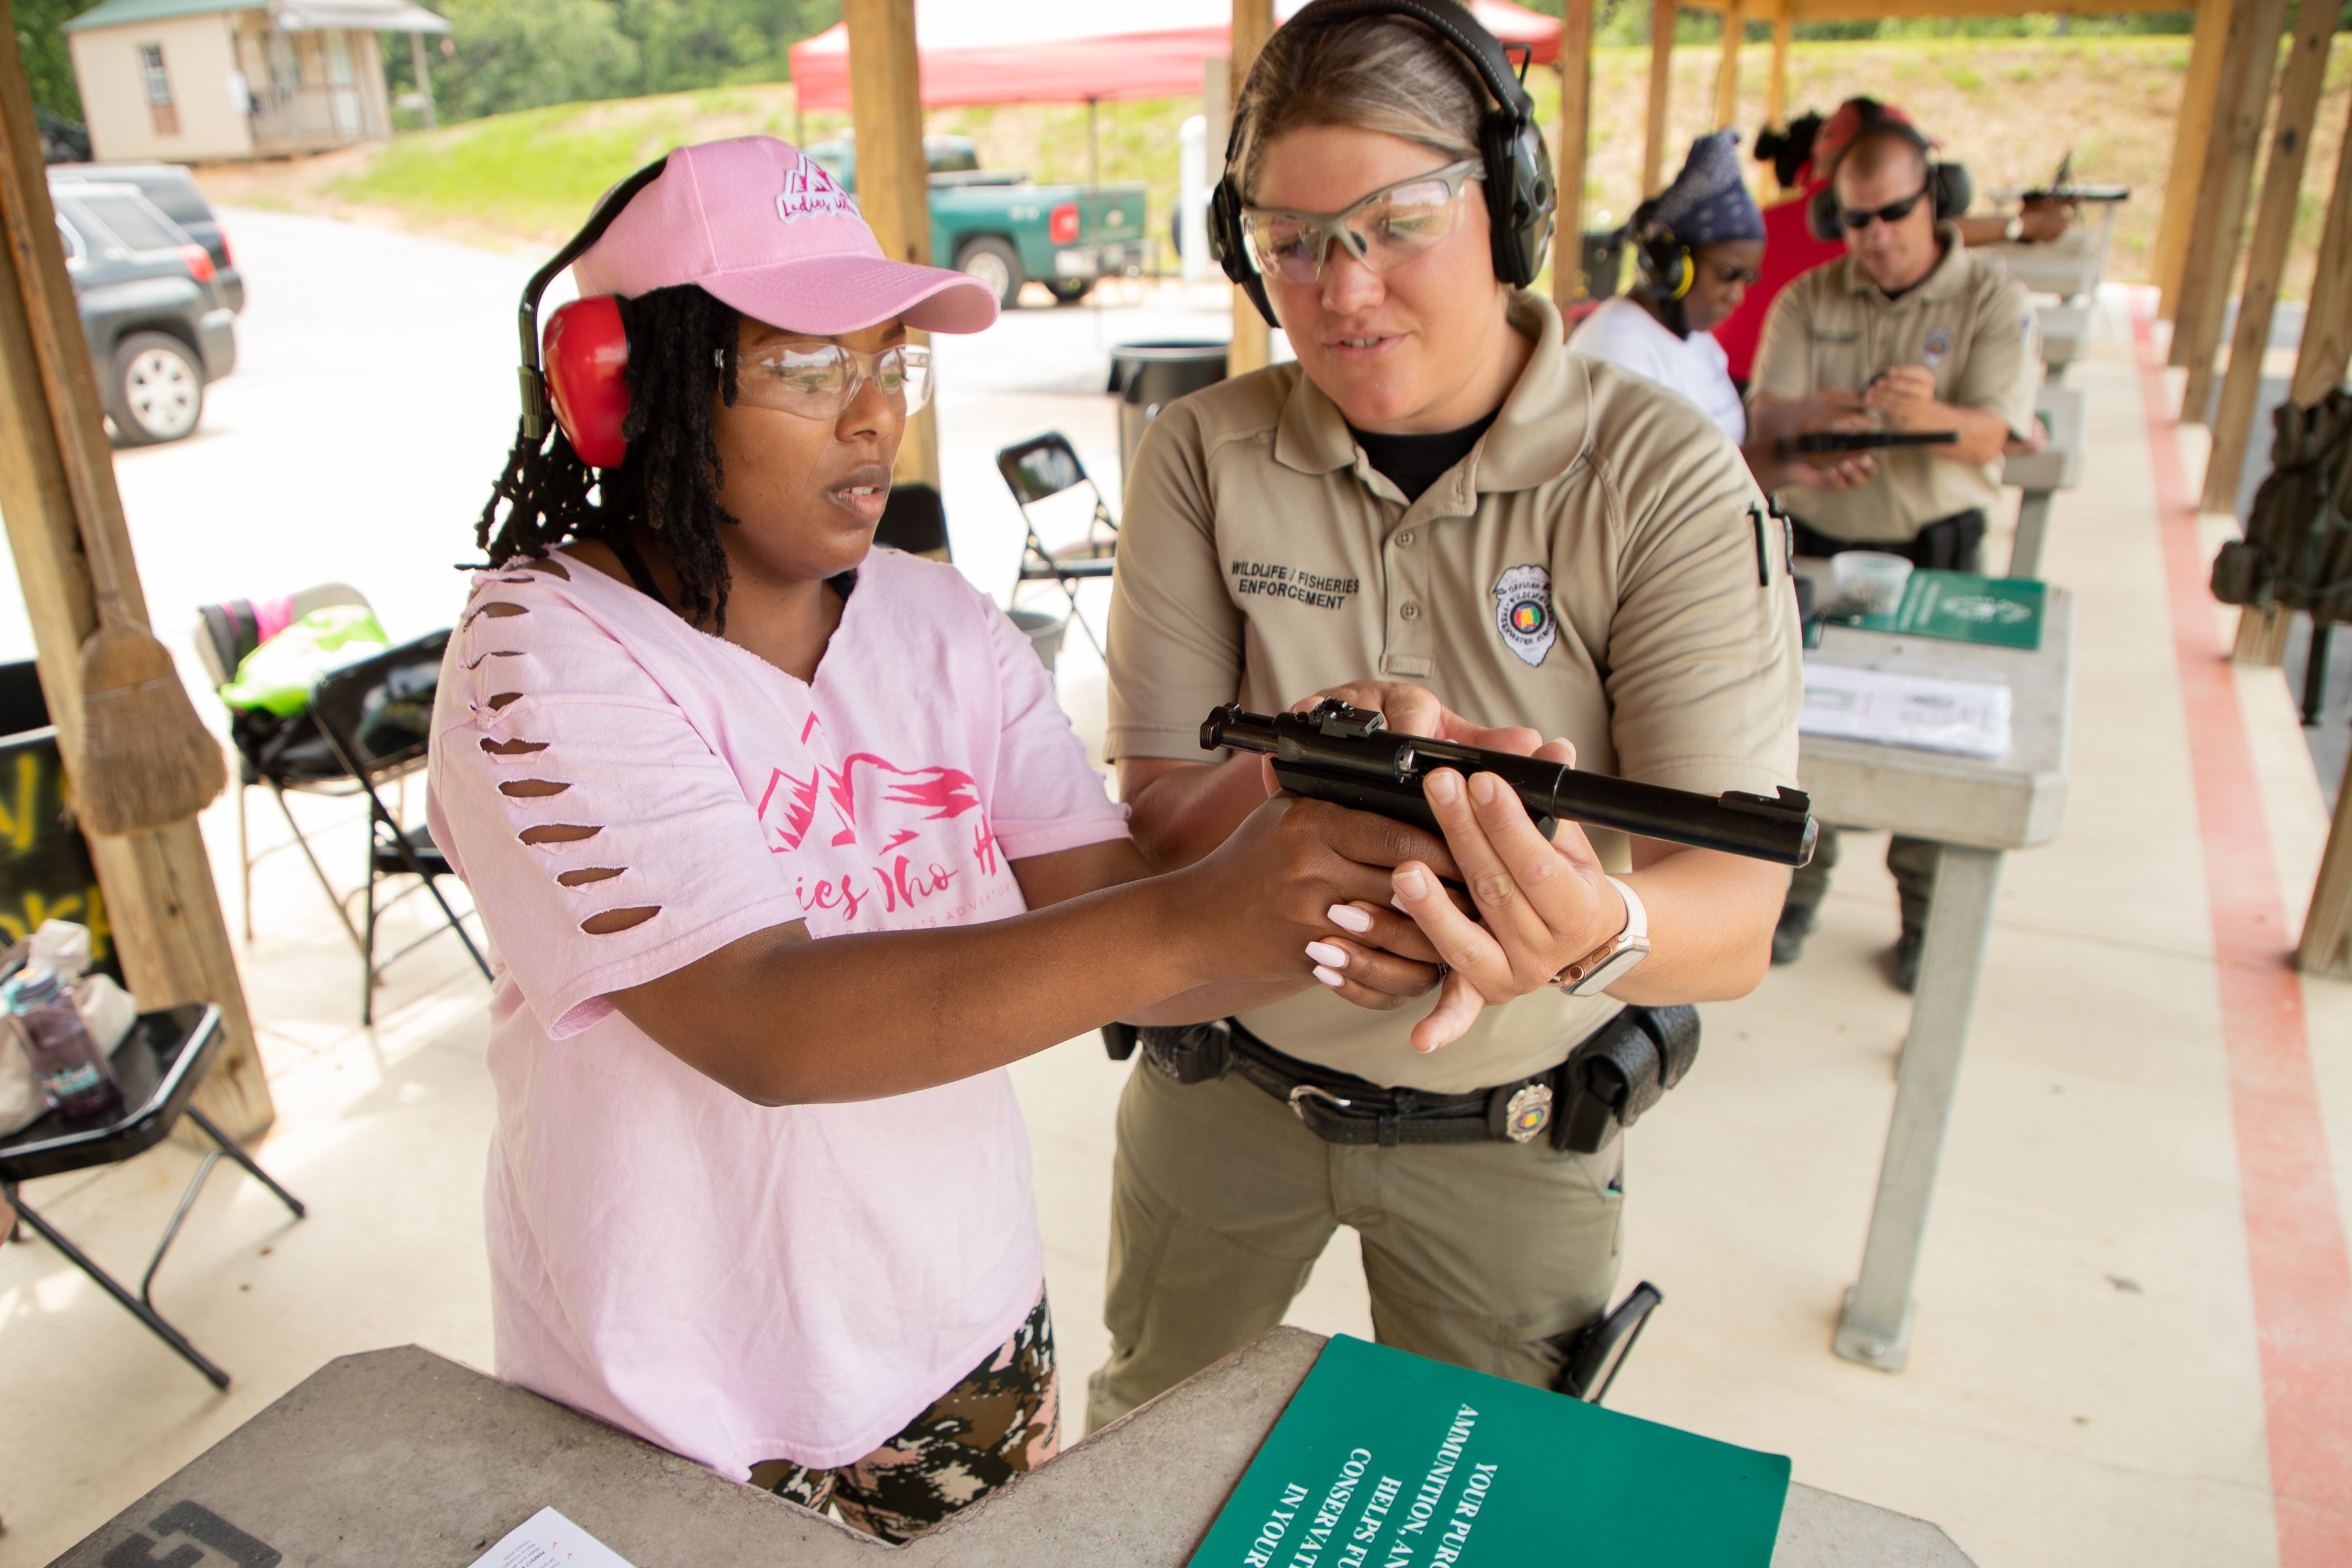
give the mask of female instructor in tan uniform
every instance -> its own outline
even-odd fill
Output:
[[[1733,445],[1695,407],[1643,379],[1566,352],[1558,310],[1529,289],[1549,230],[1549,169],[1529,105],[1495,41],[1450,0],[1318,0],[1274,35],[1240,101],[1219,222],[1298,357],[1171,404],[1145,435],[1129,481],[1110,628],[1111,746],[1138,846],[1163,868],[1208,854],[1268,792],[1260,757],[1203,758],[1196,737],[1214,704],[1276,710],[1328,692],[1384,711],[1392,728],[1526,752],[1542,736],[1589,769],[1710,794],[1794,784],[1800,639],[1780,534]],[[1453,967],[1438,999],[1388,1011],[1348,977],[1361,951],[1336,941],[1311,949],[1326,986],[1232,1020],[1250,1070],[1184,1084],[1155,1065],[1133,1072],[1119,1110],[1108,1313],[1113,1355],[1090,1385],[1089,1426],[1113,1418],[1276,1324],[1339,1224],[1359,1230],[1379,1337],[1402,1348],[1533,1384],[1553,1382],[1568,1339],[1606,1309],[1620,1254],[1623,1139],[1579,1154],[1546,1136],[1556,1068],[1628,1003],[1657,1006],[1744,994],[1761,977],[1788,874],[1775,866],[1565,826],[1547,844],[1511,796],[1447,774],[1430,792],[1478,905],[1478,922],[1453,911],[1425,868],[1399,867],[1394,889]],[[1591,995],[1552,985],[1565,968],[1642,945],[1649,953]],[[1379,942],[1395,912],[1363,904],[1336,921]]]

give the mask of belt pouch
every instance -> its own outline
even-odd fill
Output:
[[[1629,1127],[1686,1074],[1696,1054],[1699,1033],[1696,1010],[1687,1005],[1656,1009],[1628,1006],[1575,1049],[1559,1069],[1561,1110],[1553,1124],[1553,1144],[1556,1149],[1585,1153],[1598,1152],[1621,1128]]]
[[[1145,1058],[1151,1066],[1180,1086],[1223,1079],[1229,1070],[1232,1057],[1230,1027],[1223,1019],[1181,1026],[1144,1026],[1137,1031]]]

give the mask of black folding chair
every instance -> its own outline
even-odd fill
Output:
[[[310,710],[338,761],[353,776],[370,804],[370,839],[362,950],[365,969],[362,1023],[373,1023],[373,992],[388,966],[439,933],[429,931],[379,963],[374,952],[380,914],[420,889],[429,894],[487,980],[492,972],[437,883],[456,874],[425,826],[405,826],[384,804],[378,786],[421,769],[425,764],[437,679],[450,632],[445,628],[323,676],[313,686]],[[417,879],[413,885],[380,904],[376,889],[381,879],[404,875]]]
[[[1099,489],[1088,476],[1066,437],[1055,431],[1000,449],[996,463],[1023,514],[1025,531],[1024,546],[1010,605],[1016,606],[1023,588],[1034,583],[1055,582],[1068,600],[1070,618],[1079,623],[1099,655],[1104,646],[1079,608],[1079,585],[1087,581],[1109,577],[1114,572],[1118,526]],[[1082,486],[1092,495],[1092,510],[1083,537],[1076,542],[1049,550],[1041,538],[1031,509]]]
[[[0,1139],[0,1194],[22,1220],[219,1388],[226,1389],[231,1379],[157,1311],[151,1298],[155,1277],[205,1181],[220,1159],[230,1159],[280,1199],[298,1220],[306,1215],[306,1206],[275,1181],[191,1101],[222,1043],[219,1010],[209,1004],[193,1003],[142,1015],[110,1058],[123,1106],[103,1121],[68,1120],[53,1110],[27,1127]],[[184,1113],[215,1143],[187,1186],[134,1294],[76,1246],[22,1197],[21,1182],[125,1161],[162,1142]]]
[[[243,931],[247,942],[254,939],[252,878],[254,866],[284,845],[253,854],[250,846],[246,795],[252,786],[268,785],[292,833],[292,845],[309,864],[355,948],[361,948],[361,937],[345,907],[345,897],[333,887],[287,799],[289,792],[353,800],[361,794],[357,782],[336,758],[308,710],[287,717],[231,708],[230,737],[238,757],[236,816],[239,838]],[[194,648],[216,689],[231,681],[242,661],[262,643],[250,600],[232,600],[199,607]],[[317,610],[347,605],[373,608],[364,595],[348,584],[326,583],[292,595],[292,614],[298,617]]]
[[[940,491],[925,483],[895,484],[889,491],[882,517],[877,523],[874,543],[947,563],[950,559],[950,539]]]

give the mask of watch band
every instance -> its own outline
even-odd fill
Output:
[[[1628,883],[1612,875],[1606,879],[1618,889],[1626,906],[1626,923],[1620,932],[1580,959],[1564,967],[1549,984],[1572,994],[1590,994],[1612,984],[1643,960],[1651,951],[1648,938],[1646,909],[1637,893]]]
[[[2021,216],[2012,215],[2006,222],[2003,231],[2003,238],[2007,243],[2021,243],[2023,239],[2023,227]]]

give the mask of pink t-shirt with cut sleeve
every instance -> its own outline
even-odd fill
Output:
[[[1091,769],[1025,637],[950,567],[878,550],[868,555],[813,683],[804,684],[584,564],[561,559],[479,574],[442,670],[430,762],[429,826],[474,895],[495,951],[489,1068],[498,1100],[486,1194],[498,1373],[738,1479],[769,1458],[831,1468],[870,1453],[1012,1335],[1034,1303],[1042,1277],[1024,1128],[1004,1072],[866,1103],[761,1108],[688,1068],[614,1010],[608,995],[672,972],[750,932],[803,919],[813,937],[974,923],[1025,910],[1008,862],[1124,837],[1124,816]],[[582,922],[619,910],[644,917],[611,934],[588,934]],[[780,1049],[794,1047],[787,1012],[771,1022]]]

